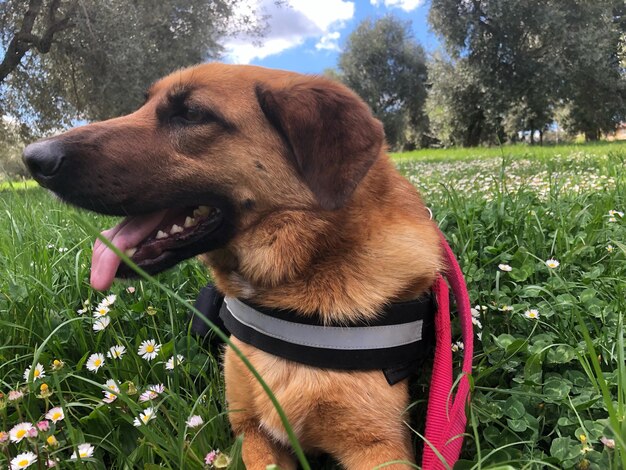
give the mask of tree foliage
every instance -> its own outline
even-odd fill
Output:
[[[498,131],[492,126],[493,119],[489,119],[491,110],[486,101],[482,87],[474,75],[473,70],[464,63],[456,63],[448,58],[441,55],[436,55],[429,63],[429,79],[430,87],[426,104],[426,111],[429,117],[430,131],[440,142],[446,146],[458,145],[467,146],[475,146],[482,142],[496,143],[494,137]]]
[[[513,138],[519,130],[542,131],[551,123],[557,108],[570,110],[566,124],[571,132],[584,132],[590,139],[612,129],[624,118],[624,70],[620,63],[620,46],[624,36],[623,0],[599,0],[592,2],[578,0],[432,0],[429,20],[433,27],[443,38],[450,58],[446,67],[436,63],[432,66],[437,72],[432,81],[433,106],[428,106],[448,122],[468,120],[458,105],[470,96],[481,105],[482,113],[469,113],[475,118],[467,126],[466,137],[472,128],[490,129],[490,132],[473,133],[480,140],[461,138],[462,132],[454,134],[453,143],[469,145],[491,141],[507,134]],[[451,86],[448,82],[459,77],[471,77],[472,83],[462,80],[467,86]]]
[[[264,20],[253,10],[248,15],[236,16],[235,10],[243,0],[170,0],[157,2],[150,0],[31,0],[27,3],[19,0],[0,1],[0,44],[9,44],[0,69],[0,82],[4,79],[2,90],[2,110],[31,123],[34,131],[45,132],[76,120],[97,120],[128,112],[141,103],[145,89],[156,79],[178,68],[218,57],[222,53],[221,40],[228,34],[244,31],[255,35],[263,32]]]
[[[339,59],[340,79],[363,98],[373,110],[375,116],[383,122],[388,142],[392,148],[410,148],[420,145],[422,137],[427,128],[427,121],[423,109],[426,95],[425,86],[427,75],[424,50],[412,37],[409,24],[390,16],[385,16],[375,21],[368,18],[360,23],[350,36],[345,49]]]

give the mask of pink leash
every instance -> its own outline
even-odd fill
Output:
[[[464,346],[464,354],[462,368],[463,375],[456,384],[456,395],[453,389],[453,369],[450,308],[448,284],[440,274],[433,287],[438,306],[435,321],[436,344],[426,421],[424,450],[422,464],[422,470],[437,470],[451,468],[458,459],[460,454],[467,420],[465,412],[470,390],[469,379],[472,368],[473,346],[473,332],[469,297],[463,275],[456,259],[443,234],[440,232],[441,243],[448,268],[444,274],[456,299]]]

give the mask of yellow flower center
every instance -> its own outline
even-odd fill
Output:
[[[146,350],[149,354],[150,353],[154,352],[154,346],[150,345],[147,345]]]
[[[19,439],[23,438],[26,435],[27,431],[23,429],[21,429],[17,431],[16,436]]]
[[[95,359],[94,362],[94,366],[100,366],[102,361],[99,359]]]
[[[19,460],[18,465],[19,467],[24,468],[28,466],[29,465],[29,461],[26,459],[24,459],[20,461]]]
[[[61,419],[62,416],[60,412],[55,412],[52,416],[52,420],[55,421]]]
[[[40,387],[40,391],[43,392],[47,391],[49,387],[48,386],[48,385],[44,383]]]
[[[84,451],[80,452],[79,453],[80,457],[82,458],[86,458],[88,456],[88,452]]]
[[[37,369],[35,369],[34,374],[33,372],[34,377],[39,377],[40,375],[40,371]]]
[[[57,438],[56,440],[55,436],[51,435],[46,440],[46,442],[50,445],[55,445],[57,442]]]

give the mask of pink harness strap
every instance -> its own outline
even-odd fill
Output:
[[[464,345],[464,354],[462,368],[463,374],[457,384],[456,396],[453,389],[453,369],[450,310],[448,285],[442,276],[438,277],[433,287],[438,307],[435,319],[436,346],[427,413],[422,468],[426,470],[437,470],[451,468],[459,457],[466,425],[465,407],[469,399],[469,378],[472,368],[473,346],[473,333],[469,297],[464,279],[458,263],[443,234],[440,235],[445,260],[448,266],[445,276],[456,299]]]

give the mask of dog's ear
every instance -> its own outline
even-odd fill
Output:
[[[257,84],[256,93],[262,110],[270,122],[284,138],[290,148],[289,157],[302,178],[314,194],[321,207],[327,210],[333,210],[343,206],[379,155],[384,139],[383,125],[371,115],[371,111],[357,95],[342,85],[320,77],[300,77],[280,86]]]

